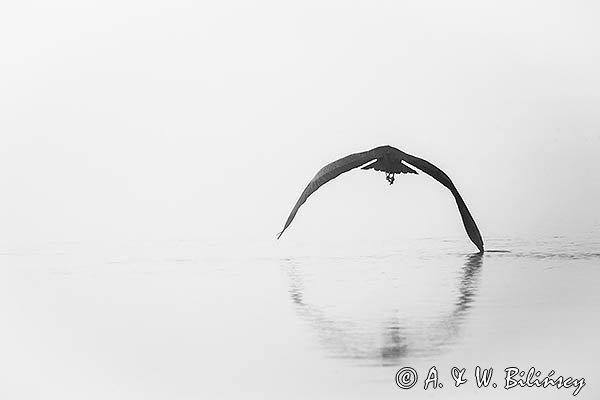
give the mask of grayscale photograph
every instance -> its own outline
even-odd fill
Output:
[[[600,3],[589,1],[440,1],[107,0],[0,1],[0,400],[385,399],[600,399],[600,191]]]

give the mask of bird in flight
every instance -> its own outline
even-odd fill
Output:
[[[426,160],[413,156],[388,145],[379,147],[363,152],[352,154],[337,160],[323,167],[307,185],[289,215],[282,230],[277,236],[277,240],[290,225],[299,209],[306,201],[310,195],[323,185],[344,173],[359,167],[364,170],[372,169],[386,173],[386,179],[390,185],[394,183],[394,174],[417,174],[415,168],[429,175],[446,187],[453,195],[457,204],[462,220],[468,236],[482,254],[484,250],[484,244],[478,228],[463,199],[449,177],[441,170]]]

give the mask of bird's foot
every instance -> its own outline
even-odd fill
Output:
[[[386,172],[386,179],[389,183],[391,185],[393,184],[395,179],[394,177],[394,173],[390,173]]]

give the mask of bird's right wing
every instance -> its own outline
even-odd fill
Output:
[[[282,230],[277,237],[279,239],[283,233],[292,222],[298,210],[306,201],[311,194],[315,192],[318,188],[342,174],[376,159],[379,154],[374,149],[368,151],[352,154],[337,160],[325,166],[320,170],[316,174],[306,187],[290,213]]]
[[[464,201],[450,178],[440,169],[426,160],[419,158],[403,152],[401,152],[401,157],[404,161],[429,175],[449,189],[453,195],[457,204],[465,229],[469,237],[482,253],[484,250],[484,243],[478,228],[473,218]]]

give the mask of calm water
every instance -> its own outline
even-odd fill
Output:
[[[506,367],[537,368],[545,378],[552,369],[556,376],[585,378],[586,384],[576,398],[600,399],[600,374],[596,362],[600,355],[600,242],[596,239],[554,238],[542,239],[486,239],[487,248],[500,251],[475,256],[465,238],[346,244],[325,243],[300,245],[282,241],[237,245],[189,241],[100,243],[56,243],[0,249],[0,397],[10,399],[76,399],[349,398],[522,398],[571,399],[574,389],[503,388]],[[418,384],[408,391],[396,387],[395,372],[408,365],[419,374]],[[476,388],[474,368],[494,368],[493,380],[499,388]],[[436,367],[444,388],[423,390],[423,382],[430,367]],[[452,367],[466,368],[467,383],[456,389],[449,373]]]

